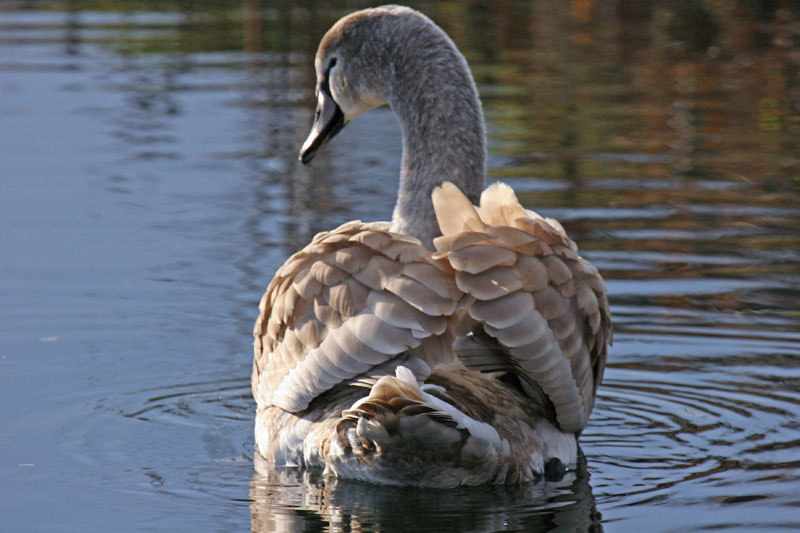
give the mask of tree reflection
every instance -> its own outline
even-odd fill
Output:
[[[663,443],[635,401],[629,417],[642,423],[632,435],[628,418],[616,417],[612,397],[642,399],[655,415],[683,420],[685,404],[664,408],[678,390],[714,390],[709,384],[724,378],[732,383],[723,395],[737,398],[748,394],[747,379],[757,375],[796,405],[797,379],[786,368],[796,368],[800,253],[800,10],[791,2],[624,0],[546,0],[537,2],[409,1],[443,26],[470,61],[481,92],[490,135],[490,178],[512,182],[526,205],[558,218],[609,282],[619,339],[608,370],[619,374],[626,365],[637,372],[630,382],[674,374],[676,382],[639,396],[608,379],[609,397],[592,418],[604,426],[583,437],[599,498],[623,494],[639,483],[643,494],[676,472],[675,486],[685,487],[684,464],[668,462],[651,474],[661,480],[642,481],[636,468],[652,467],[656,446],[702,464],[709,448],[725,459],[743,452],[734,445],[753,438],[753,449],[778,444],[785,450],[796,449],[796,419],[788,408],[771,420],[749,415],[741,426],[731,425],[728,412],[708,415],[724,422],[725,442],[700,434],[693,449],[675,439]],[[97,53],[103,69],[92,81],[119,97],[108,133],[139,166],[124,166],[133,176],[109,176],[107,186],[116,194],[127,194],[132,180],[172,180],[194,175],[196,162],[234,161],[219,179],[232,180],[227,216],[237,224],[230,255],[212,260],[237,267],[235,315],[241,329],[230,336],[238,341],[250,334],[258,300],[281,261],[320,232],[348,219],[390,217],[398,147],[383,110],[358,119],[369,135],[349,138],[355,123],[307,169],[296,162],[296,154],[311,122],[314,105],[313,55],[320,37],[339,16],[372,3],[360,0],[323,2],[278,0],[133,2],[82,0],[65,4],[62,49],[72,65]],[[253,530],[271,531],[286,527],[402,530],[411,516],[435,528],[470,530],[503,529],[600,528],[585,467],[569,486],[544,490],[536,486],[475,488],[436,492],[367,486],[285,471],[254,475],[250,491]],[[201,99],[225,109],[235,126],[211,139],[235,138],[235,153],[187,151],[176,122],[192,113]],[[630,456],[632,440],[641,444],[640,456],[614,469],[608,466]],[[785,457],[778,453],[759,464],[786,467]],[[766,403],[764,391],[749,388],[753,404]],[[728,475],[720,481],[735,487],[742,477]],[[717,400],[697,396],[692,409]],[[602,483],[604,474],[619,486],[612,490]],[[193,192],[193,176],[178,186]],[[676,438],[688,433],[681,424],[672,433]],[[181,212],[183,224],[197,223]]]

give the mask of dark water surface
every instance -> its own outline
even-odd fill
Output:
[[[388,109],[376,110],[350,124],[309,169],[294,160],[314,112],[312,54],[326,27],[363,3],[205,2],[210,7],[189,9],[191,2],[3,2],[0,6],[0,529],[5,531],[84,530],[409,530],[456,531],[605,529],[611,531],[788,530],[800,528],[800,12],[777,2],[698,1],[426,2],[415,4],[446,28],[470,60],[483,98],[490,135],[490,177],[512,183],[526,205],[558,219],[607,278],[616,333],[598,403],[581,443],[586,463],[563,484],[433,491],[373,487],[289,471],[260,474],[254,469],[250,388],[251,334],[257,303],[278,265],[316,232],[352,219],[387,220],[394,202],[400,150],[399,128]]]

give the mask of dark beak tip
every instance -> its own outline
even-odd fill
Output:
[[[298,155],[298,159],[302,164],[306,166],[310,166],[315,154],[309,151],[301,151]]]
[[[344,115],[339,107],[328,93],[327,97],[320,102],[320,111],[316,117],[310,133],[298,155],[298,159],[305,165],[309,165],[316,155],[319,150],[343,128],[345,124]]]

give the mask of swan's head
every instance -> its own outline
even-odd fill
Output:
[[[300,160],[307,165],[324,144],[338,133],[349,120],[368,110],[385,104],[391,85],[392,51],[397,49],[394,42],[408,24],[430,24],[427,18],[412,9],[395,6],[388,6],[356,12],[341,19],[325,34],[320,44],[315,58],[317,107],[312,129],[300,152]]]

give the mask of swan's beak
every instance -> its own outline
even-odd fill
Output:
[[[315,119],[310,133],[302,147],[299,156],[300,161],[304,164],[309,164],[316,154],[319,149],[329,140],[335,136],[345,125],[345,118],[341,109],[330,94],[326,86],[319,92],[318,103],[315,115]]]

